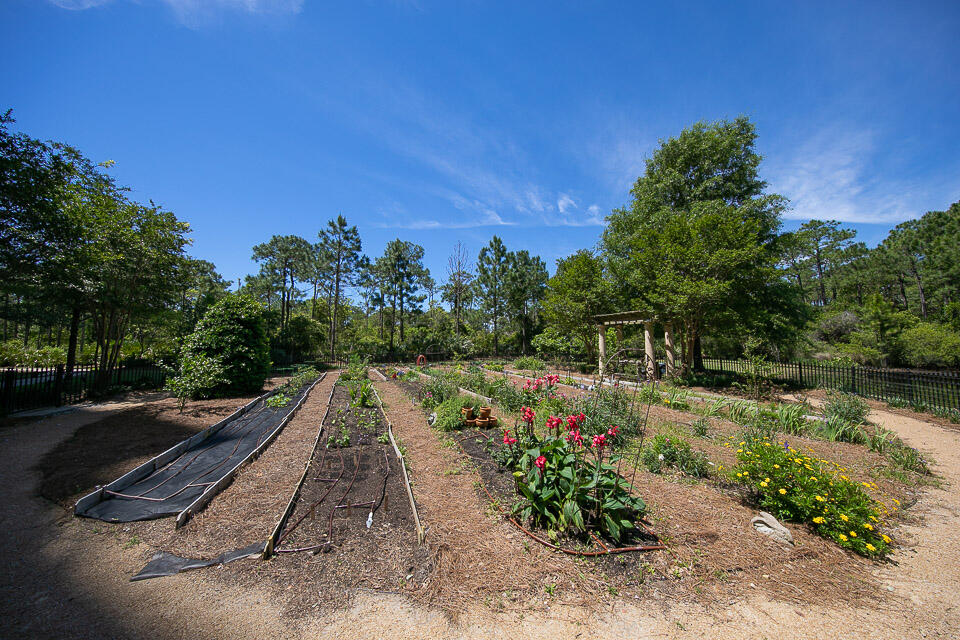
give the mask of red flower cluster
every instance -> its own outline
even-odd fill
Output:
[[[503,443],[511,446],[516,443],[518,440],[509,436],[509,429],[504,431]]]
[[[537,459],[536,457],[535,463],[536,467],[542,471],[545,467],[546,459],[543,455],[540,455]]]
[[[606,444],[606,439],[605,435],[601,434],[593,437],[593,447],[597,448],[602,450],[602,449]]]
[[[582,412],[576,415],[569,415],[567,418],[568,429],[571,430],[578,428],[584,421],[586,417]]]
[[[569,432],[566,438],[567,441],[577,446],[582,446],[584,443],[583,437],[581,435],[579,429],[574,429]]]
[[[618,436],[619,428],[617,425],[613,425],[607,430],[607,435],[611,437],[611,438],[615,438]]]
[[[559,384],[560,376],[556,374],[549,374],[545,376],[546,383],[549,385],[554,385]]]
[[[530,407],[523,406],[521,409],[521,416],[523,421],[529,425],[533,424],[535,417],[535,413]]]
[[[564,421],[560,418],[552,415],[547,418],[546,424],[548,431],[552,432],[555,428],[558,434],[559,435],[563,422]]]

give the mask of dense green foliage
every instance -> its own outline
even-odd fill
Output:
[[[192,397],[210,397],[240,395],[260,390],[270,371],[269,345],[263,306],[245,295],[229,295],[213,305],[198,323],[194,332],[186,339],[180,362],[180,377],[203,365],[216,370],[218,374],[204,373],[204,379],[217,383],[193,390]]]

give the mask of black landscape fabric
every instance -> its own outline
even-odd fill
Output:
[[[236,560],[262,554],[265,544],[260,542],[238,550],[222,554],[216,558],[209,560],[183,558],[166,552],[159,552],[153,556],[152,560],[137,574],[129,579],[131,581],[137,581],[172,575],[181,572],[218,564],[225,564]]]
[[[211,485],[219,480],[255,450],[293,409],[309,388],[309,383],[283,408],[268,407],[262,399],[245,414],[232,421],[211,436],[199,442],[166,465],[144,478],[120,490],[121,496],[105,494],[103,500],[78,513],[78,515],[113,522],[126,522],[152,519],[176,515],[185,509]]]

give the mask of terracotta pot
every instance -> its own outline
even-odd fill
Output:
[[[473,408],[471,407],[463,407],[461,411],[464,418],[464,419],[468,420],[472,418],[473,416]]]
[[[479,410],[480,414],[480,418],[487,418],[489,417],[492,410],[492,408],[490,407],[482,406]]]
[[[482,429],[487,427],[489,422],[489,418],[477,418],[475,421],[475,426]]]
[[[475,427],[477,422],[477,420],[473,418],[469,418],[471,419],[466,419],[466,425],[469,427]]]
[[[490,416],[488,419],[488,427],[493,428],[497,426],[498,422],[498,418],[494,416]]]

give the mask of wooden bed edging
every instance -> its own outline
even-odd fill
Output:
[[[399,448],[394,437],[392,429],[392,424],[384,409],[382,401],[375,387],[373,388],[378,405],[387,424],[387,431],[389,438],[400,464],[406,490],[413,514],[417,531],[418,543],[423,545],[425,537],[425,531],[419,515],[406,467],[406,461]],[[386,382],[386,377],[377,372]]]
[[[218,493],[230,483],[238,471],[245,465],[257,457],[272,441],[299,410],[315,386],[326,377],[327,372],[323,372],[309,387],[298,402],[261,444],[236,465],[214,484],[210,486],[195,500],[177,515],[175,528],[180,528],[194,515],[205,507],[212,499]]]
[[[281,516],[264,545],[264,549],[260,556],[262,560],[269,559],[273,554],[276,543],[294,509],[309,472],[315,454],[322,439],[323,425],[329,413],[332,402],[332,398],[338,382],[335,380],[329,395],[326,409],[320,423],[314,444],[305,464],[304,470]]]
[[[108,484],[98,488],[77,501],[74,511],[75,515],[102,501],[105,491],[119,492],[142,479],[177,457],[194,445],[210,437],[236,419],[245,414],[258,403],[275,393],[274,389],[259,396],[220,421],[187,439],[182,441],[148,461],[140,465]]]

